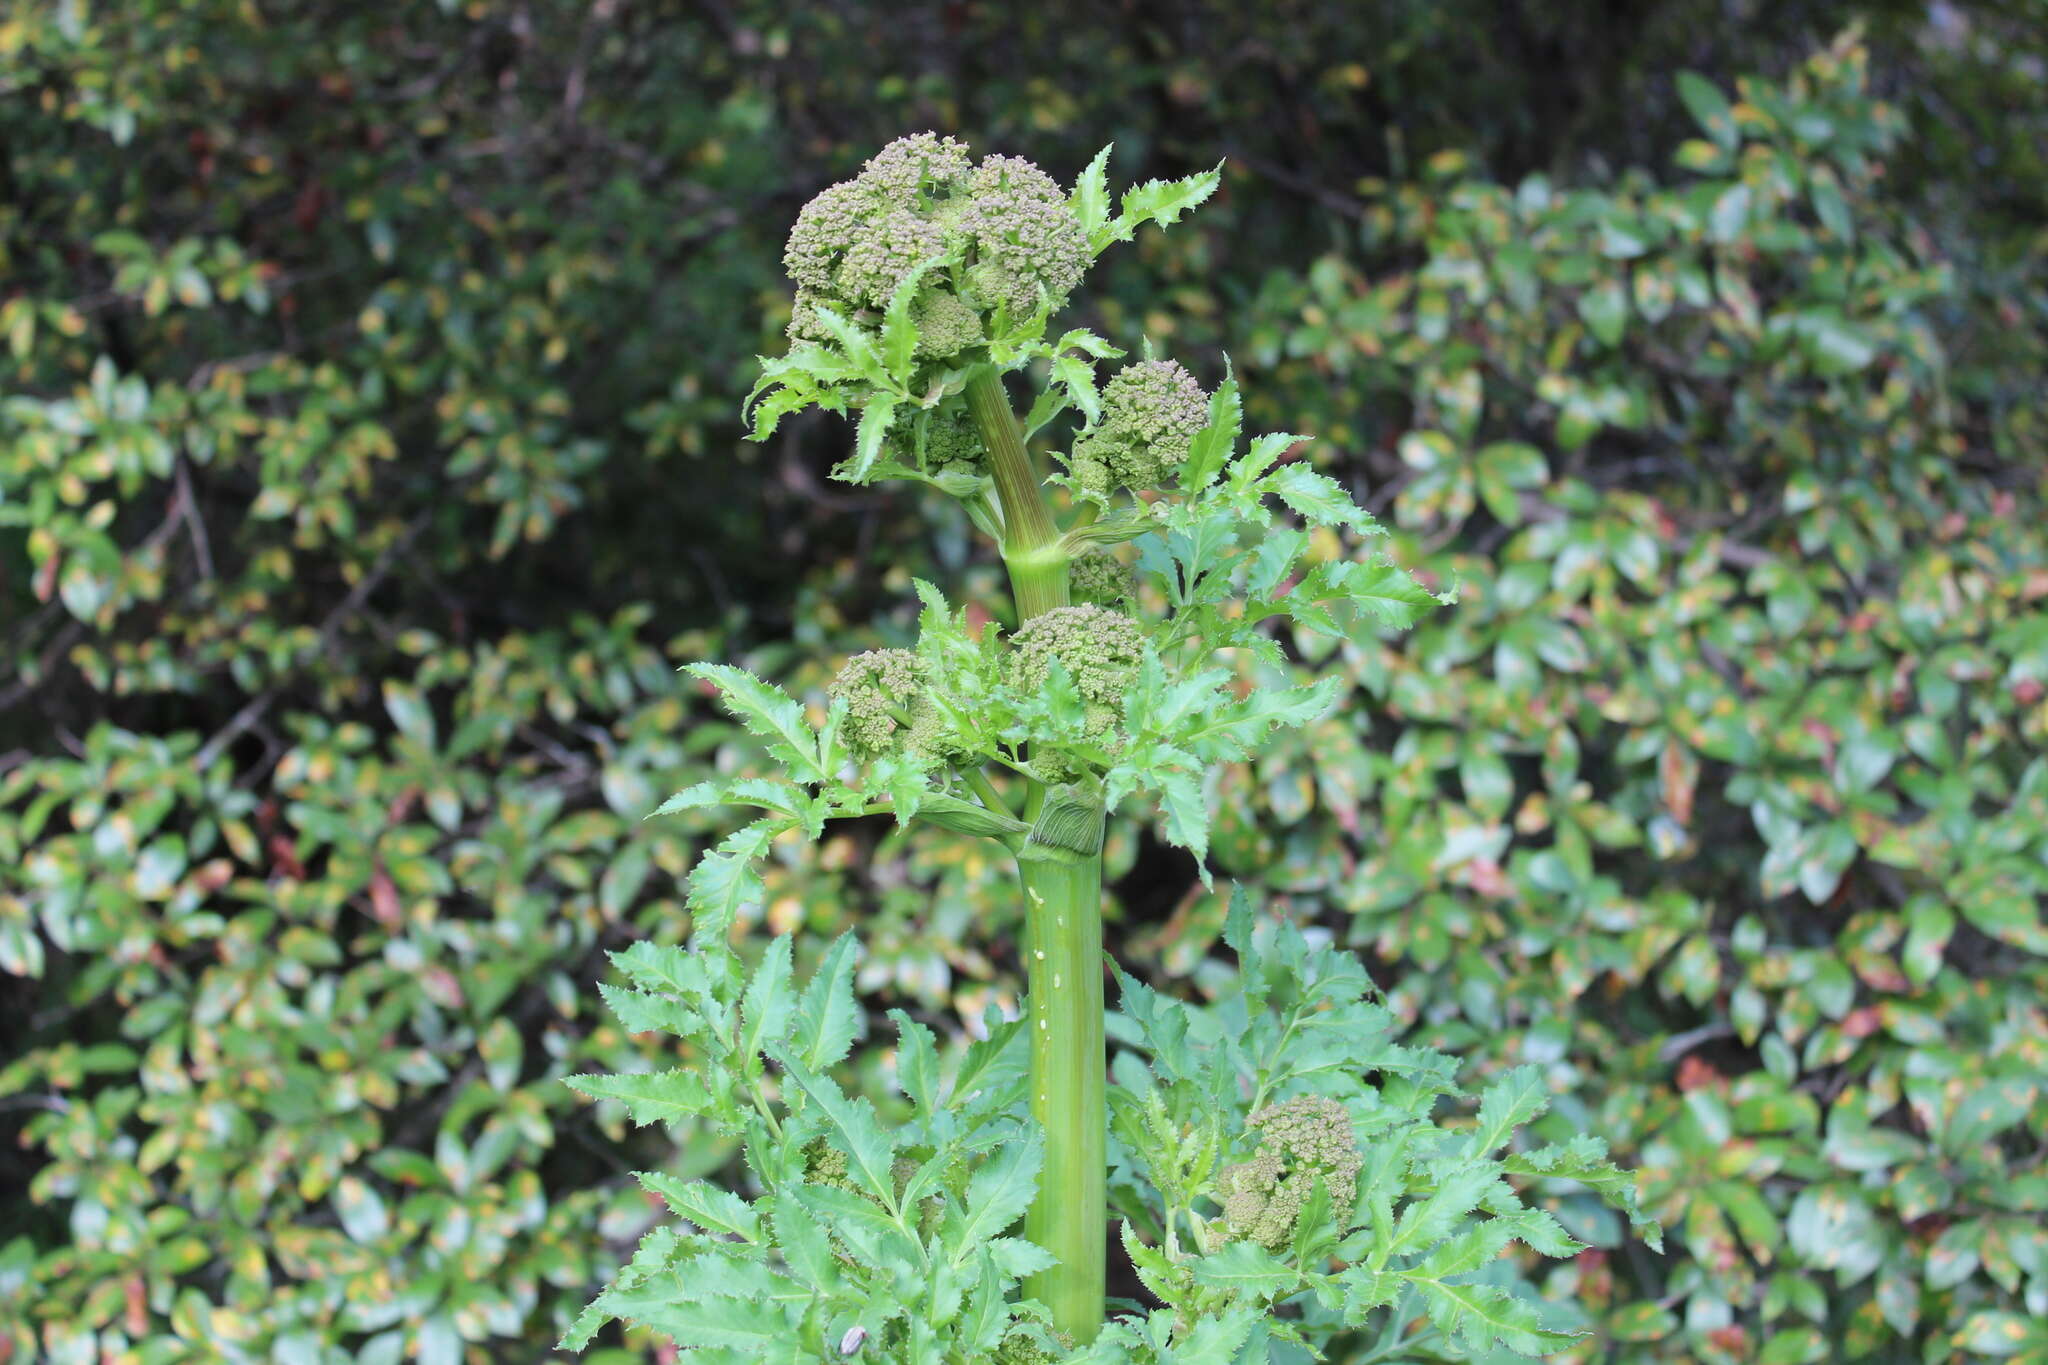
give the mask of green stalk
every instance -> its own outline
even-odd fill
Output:
[[[971,415],[989,457],[989,465],[1004,523],[1003,556],[1010,575],[1019,618],[1026,619],[1070,603],[1067,581],[1068,555],[1061,549],[1059,533],[1043,495],[1040,477],[1024,444],[999,372],[984,368],[968,382],[965,393]]]
[[[1024,1293],[1048,1305],[1054,1326],[1081,1344],[1094,1340],[1103,1321],[1106,1259],[1106,1111],[1102,964],[1100,810],[1086,808],[1074,819],[1075,799],[1064,789],[1049,798],[1069,817],[1056,844],[1039,838],[1052,830],[1046,790],[1035,782],[1028,787],[1024,817],[1039,825],[1020,856],[1020,872],[1027,898],[1026,935],[1031,1110],[1046,1132],[1047,1151],[1036,1200],[1026,1214],[1025,1236],[1057,1258],[1057,1265],[1025,1281]],[[998,371],[982,370],[966,386],[967,403],[986,450],[1004,522],[1003,552],[1020,621],[1069,604],[1068,560]]]
[[[1026,1281],[1024,1291],[1048,1305],[1055,1326],[1082,1344],[1094,1340],[1104,1313],[1106,1237],[1106,1127],[1100,854],[1068,860],[1023,860],[1020,864],[1029,901],[1027,981],[1032,1114],[1046,1129],[1047,1151],[1037,1199],[1026,1214],[1025,1236],[1057,1258],[1058,1265]]]

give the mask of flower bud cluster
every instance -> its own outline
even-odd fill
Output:
[[[1101,419],[1078,436],[1067,464],[1076,487],[1082,492],[1106,498],[1118,488],[1137,490],[1164,487],[1186,461],[1193,439],[1208,423],[1209,397],[1187,370],[1173,360],[1145,360],[1124,367],[1103,387]]]
[[[1263,1108],[1248,1119],[1248,1126],[1259,1133],[1259,1145],[1252,1160],[1223,1169],[1218,1178],[1218,1196],[1231,1237],[1277,1251],[1292,1243],[1303,1210],[1318,1180],[1327,1192],[1331,1214],[1342,1224],[1353,1210],[1361,1161],[1352,1122],[1343,1104],[1327,1097],[1305,1096]]]
[[[897,139],[877,153],[854,179],[827,187],[802,210],[789,236],[783,261],[798,290],[789,331],[793,341],[827,342],[831,337],[817,313],[824,307],[859,325],[872,326],[906,278],[925,262],[945,257],[958,271],[934,271],[913,305],[920,358],[947,359],[981,343],[998,308],[1015,318],[1031,316],[1042,304],[1056,310],[1078,284],[1091,255],[1085,232],[1056,181],[1021,157],[989,156],[977,165],[963,142],[928,132]]]

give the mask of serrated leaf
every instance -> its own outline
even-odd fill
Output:
[[[800,782],[821,783],[828,777],[819,764],[817,736],[806,722],[802,706],[778,687],[731,665],[703,663],[689,665],[687,672],[714,685],[729,711],[753,734],[763,739],[770,753]]]
[[[1542,1113],[1549,1103],[1549,1096],[1540,1068],[1532,1065],[1515,1068],[1489,1084],[1483,1093],[1476,1125],[1466,1147],[1468,1157],[1484,1157],[1505,1143],[1516,1128]]]
[[[919,263],[899,281],[885,310],[882,329],[881,354],[884,369],[901,392],[907,385],[915,368],[915,349],[919,334],[912,318],[912,304],[926,274],[941,258],[936,257]]]
[[[1114,220],[1090,234],[1091,249],[1098,253],[1111,242],[1131,240],[1137,228],[1150,221],[1165,226],[1175,223],[1185,213],[1203,202],[1213,194],[1220,183],[1221,162],[1214,169],[1173,181],[1155,180],[1128,189],[1121,200],[1121,211]]]
[[[1357,506],[1348,491],[1334,480],[1301,463],[1282,466],[1266,480],[1266,487],[1292,510],[1313,525],[1346,527],[1367,532],[1376,526],[1375,520]]]
[[[811,1070],[786,1044],[776,1043],[765,1050],[822,1112],[837,1145],[849,1159],[849,1170],[887,1209],[896,1208],[895,1192],[891,1177],[892,1139],[880,1123],[872,1107],[864,1098],[849,1098],[835,1083]]]
[[[1408,1276],[1408,1282],[1417,1288],[1430,1319],[1447,1337],[1461,1341],[1473,1351],[1497,1347],[1534,1356],[1565,1349],[1578,1339],[1576,1335],[1543,1329],[1538,1307],[1494,1285],[1452,1285]]]
[[[803,1059],[809,1067],[822,1069],[836,1064],[846,1056],[856,1036],[861,1015],[851,987],[857,943],[851,935],[843,935],[835,941],[802,994],[798,1007],[795,1037],[801,1042]]]
[[[1173,1365],[1231,1365],[1263,1316],[1259,1310],[1239,1308],[1199,1320],[1185,1338],[1174,1343],[1171,1356]]]
[[[807,795],[800,788],[762,778],[742,778],[731,780],[700,782],[674,793],[645,818],[677,813],[686,810],[729,804],[751,805],[804,818],[807,813]]]
[[[1440,1245],[1427,1257],[1406,1273],[1420,1278],[1440,1280],[1477,1271],[1495,1259],[1515,1239],[1512,1230],[1498,1219],[1489,1219],[1466,1228]]]
[[[1271,989],[1265,969],[1264,959],[1257,946],[1254,914],[1249,896],[1242,885],[1233,885],[1223,931],[1224,942],[1238,955],[1240,988],[1249,1014],[1255,1016],[1264,1010]]]
[[[769,1043],[779,1041],[787,1034],[794,1000],[790,988],[792,964],[791,940],[786,934],[771,941],[751,979],[742,1000],[742,1030],[740,1048],[742,1056],[750,1061]]]
[[[1128,1221],[1119,1222],[1120,1238],[1133,1267],[1145,1287],[1163,1301],[1171,1302],[1179,1296],[1178,1273],[1175,1266],[1161,1249],[1147,1245],[1136,1233]]]
[[[695,1032],[699,1026],[697,1018],[685,1005],[664,996],[620,988],[601,982],[598,991],[627,1033],[668,1032],[684,1038]]]
[[[832,469],[833,478],[858,485],[867,482],[879,459],[891,425],[898,400],[891,396],[875,395],[864,405],[857,429],[854,456]]]
[[[899,1086],[922,1114],[928,1115],[937,1110],[939,1101],[939,1064],[934,1040],[930,1030],[912,1019],[902,1009],[890,1009],[888,1016],[898,1029],[899,1037],[896,1064]]]
[[[1422,1252],[1450,1233],[1499,1184],[1497,1168],[1487,1163],[1469,1162],[1438,1175],[1437,1190],[1409,1206],[1399,1217],[1390,1243],[1374,1249],[1374,1265],[1384,1265],[1389,1257]]]
[[[1387,561],[1378,559],[1368,562],[1338,561],[1319,566],[1309,581],[1297,587],[1295,592],[1342,600],[1381,625],[1397,628],[1411,627],[1427,611],[1455,600],[1455,593],[1434,594],[1417,582],[1407,571]]]
[[[1059,356],[1052,363],[1051,381],[1065,390],[1071,403],[1083,413],[1088,423],[1092,424],[1100,421],[1102,413],[1101,403],[1094,380],[1094,368],[1087,361],[1073,356]]]
[[[664,1200],[672,1212],[706,1232],[727,1233],[751,1243],[761,1242],[760,1218],[753,1207],[733,1193],[701,1180],[687,1181],[663,1172],[640,1172],[635,1174],[643,1187]]]
[[[1034,1131],[1007,1142],[971,1175],[953,1254],[957,1263],[974,1249],[1001,1234],[1025,1212],[1035,1198],[1043,1155],[1043,1137]]]
[[[1633,1227],[1648,1245],[1661,1252],[1663,1246],[1661,1225],[1643,1213],[1639,1205],[1635,1176],[1608,1162],[1605,1141],[1583,1133],[1566,1143],[1521,1153],[1510,1153],[1502,1159],[1503,1171],[1512,1176],[1565,1179],[1581,1183],[1592,1189],[1610,1206],[1625,1214]]]
[[[974,1255],[975,1280],[961,1324],[961,1345],[978,1356],[993,1351],[1005,1335],[1011,1315],[1006,1299],[1004,1278],[991,1251],[983,1246]]]
[[[1173,767],[1154,774],[1164,816],[1164,830],[1169,842],[1188,850],[1195,857],[1198,872],[1206,886],[1210,879],[1206,864],[1210,822],[1199,774]]]
[[[676,1300],[672,1291],[667,1299],[648,1298],[631,1306],[621,1305],[617,1315],[690,1344],[693,1356],[705,1360],[708,1349],[723,1348],[745,1353],[733,1359],[760,1361],[790,1359],[787,1347],[792,1329],[786,1310],[778,1304],[726,1297]]]
[[[1107,225],[1109,216],[1109,196],[1107,187],[1106,168],[1114,143],[1103,146],[1079,177],[1069,200],[1069,206],[1092,244]]]
[[[699,942],[723,942],[742,908],[760,902],[766,891],[753,865],[765,852],[774,839],[788,824],[768,817],[734,832],[698,861],[690,875],[687,905],[693,916],[692,933]]]
[[[776,1193],[769,1216],[777,1247],[790,1269],[798,1279],[823,1292],[830,1292],[842,1280],[840,1266],[827,1237],[814,1215],[786,1189]]]
[[[633,1123],[642,1125],[677,1121],[711,1112],[716,1102],[697,1074],[679,1069],[666,1072],[612,1075],[590,1074],[564,1078],[569,1086],[595,1099],[616,1099],[624,1104]]]
[[[907,1274],[923,1270],[917,1243],[897,1223],[893,1216],[871,1199],[842,1188],[804,1183],[792,1187],[788,1192],[864,1265],[883,1270],[896,1268]]]
[[[1195,1282],[1212,1287],[1268,1299],[1289,1294],[1302,1283],[1300,1273],[1255,1242],[1232,1242],[1222,1250],[1190,1263]]]
[[[885,389],[888,382],[887,370],[877,349],[873,335],[854,324],[830,308],[814,305],[811,315],[837,342],[849,372]]]
[[[1234,451],[1241,434],[1243,417],[1241,397],[1235,379],[1228,372],[1228,360],[1226,378],[1211,395],[1207,426],[1192,439],[1180,480],[1182,491],[1191,495],[1199,493],[1213,481]]]

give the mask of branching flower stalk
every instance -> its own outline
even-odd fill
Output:
[[[1106,1075],[1102,859],[1106,819],[1138,805],[1203,868],[1211,773],[1253,756],[1277,727],[1312,724],[1338,700],[1340,678],[1298,682],[1268,623],[1341,637],[1407,625],[1439,600],[1363,541],[1378,527],[1281,432],[1241,444],[1242,406],[1229,375],[1210,392],[1178,361],[1147,354],[1097,379],[1124,352],[1084,329],[1047,328],[1098,253],[1149,223],[1168,225],[1215,190],[1217,172],[1134,187],[1111,213],[1104,149],[1068,194],[1032,164],[923,133],[896,141],[802,210],[784,256],[796,286],[786,355],[766,360],[749,408],[756,439],[809,406],[859,417],[839,479],[915,481],[955,498],[1008,568],[1010,612],[985,628],[923,581],[915,643],[854,654],[833,679],[822,725],[776,685],[724,664],[691,665],[782,770],[705,782],[673,796],[657,814],[737,804],[761,813],[720,841],[690,872],[690,946],[642,944],[614,957],[626,983],[607,998],[629,1031],[667,1030],[692,1047],[691,1069],[573,1079],[640,1122],[694,1120],[738,1141],[758,1197],[650,1172],[641,1179],[675,1211],[563,1337],[577,1348],[613,1317],[667,1333],[700,1364],[854,1358],[890,1365],[1165,1365],[1234,1358],[1253,1333],[1309,1345],[1384,1317],[1411,1287],[1461,1349],[1539,1351],[1571,1341],[1502,1289],[1465,1280],[1516,1238],[1555,1256],[1578,1247],[1548,1215],[1523,1207],[1492,1152],[1541,1106],[1533,1069],[1487,1091],[1475,1139],[1446,1139],[1430,1112],[1454,1087],[1450,1059],[1397,1047],[1356,959],[1292,935],[1262,940],[1241,894],[1225,930],[1244,982],[1206,1021],[1119,974],[1122,1014],[1142,1046]],[[774,938],[748,972],[732,939],[767,894],[757,864],[785,833],[818,839],[828,821],[884,812],[903,825],[993,841],[1015,859],[1027,995],[1021,1020],[988,1013],[947,1085],[931,1031],[893,1010],[903,1118],[893,1126],[831,1076],[859,1033],[851,939],[840,939],[799,989],[791,938]],[[1125,1250],[1160,1310],[1104,1323],[1108,1214],[1115,1201]],[[1576,1179],[1636,1214],[1597,1142],[1535,1153],[1523,1174]],[[1107,1152],[1112,1123],[1130,1158],[1112,1191]],[[1021,422],[1005,381],[1012,375],[1033,387]],[[1375,1125],[1370,1155],[1353,1140],[1357,1114]],[[1033,441],[1060,463],[1042,471]]]

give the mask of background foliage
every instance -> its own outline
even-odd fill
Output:
[[[892,135],[941,126],[1071,175],[1109,138],[1127,175],[1176,175],[1230,158],[1218,201],[1109,269],[1098,331],[1232,352],[1260,425],[1319,433],[1312,456],[1396,526],[1399,557],[1462,597],[1398,643],[1298,650],[1351,700],[1297,746],[1217,775],[1213,867],[1363,949],[1412,1037],[1458,1051],[1474,1080],[1535,1063],[1565,1124],[1605,1132],[1672,1233],[1661,1260],[1588,1215],[1546,1291],[1584,1306],[1589,1361],[1793,1361],[2048,1357],[2048,929],[2048,524],[2042,510],[2044,18],[2037,4],[1658,6],[1124,4],[1082,26],[1001,6],[447,4],[441,6],[15,5],[0,26],[0,1040],[0,1360],[534,1360],[658,1213],[624,1171],[718,1172],[732,1151],[689,1129],[631,1131],[560,1084],[568,1073],[652,1067],[657,1043],[609,1025],[586,988],[609,949],[686,930],[674,883],[716,817],[640,822],[662,793],[752,760],[676,664],[736,656],[816,700],[840,655],[907,635],[908,575],[936,567],[1001,593],[947,506],[822,483],[841,432],[796,422],[765,451],[739,443],[752,354],[779,349],[782,231],[802,202]],[[1017,992],[1012,927],[983,906],[993,864],[872,825],[776,859],[752,930],[793,933],[806,968],[849,926],[867,943],[855,981],[870,1012],[901,1007],[948,1038]],[[1113,833],[1114,935],[1138,977],[1199,998],[1227,988],[1222,900],[1145,830]],[[851,1077],[884,1101],[894,1029],[856,1051]]]

